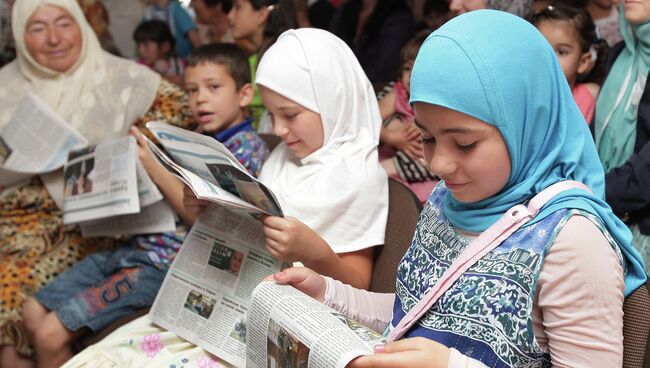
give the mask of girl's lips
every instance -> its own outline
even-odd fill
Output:
[[[467,183],[453,183],[445,182],[445,184],[449,190],[453,191],[457,191],[463,188]]]
[[[292,146],[293,146],[300,142],[299,139],[298,141],[286,142],[287,146],[291,147]]]

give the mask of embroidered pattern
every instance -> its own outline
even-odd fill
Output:
[[[532,310],[536,284],[546,253],[569,218],[576,214],[587,217],[607,236],[615,250],[619,252],[617,247],[596,216],[576,210],[560,210],[538,222],[520,229],[466,271],[407,334],[407,337],[423,336],[436,340],[492,367],[546,367],[551,365],[549,354],[543,351],[533,335]],[[440,186],[432,195],[421,214],[416,232],[411,246],[398,266],[395,305],[392,326],[396,326],[401,318],[425,295],[470,242],[456,233],[442,211],[446,188]]]
[[[162,350],[164,346],[160,341],[160,334],[151,334],[153,335],[144,336],[143,340],[141,344],[141,348],[147,357],[152,358],[156,356],[158,352]]]

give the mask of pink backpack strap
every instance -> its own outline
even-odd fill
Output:
[[[437,282],[411,310],[401,319],[399,323],[389,334],[388,339],[393,341],[403,336],[413,324],[417,322],[454,283],[473,265],[488,253],[495,248],[522,226],[537,215],[540,209],[551,199],[562,192],[571,189],[581,189],[592,192],[587,186],[577,181],[562,181],[548,187],[531,199],[527,206],[520,204],[511,208],[495,223],[483,232],[474,240],[466,248],[443,274]]]

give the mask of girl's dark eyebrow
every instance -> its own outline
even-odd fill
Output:
[[[447,129],[444,129],[442,132],[443,136],[444,134],[463,133],[468,133],[479,132],[470,129],[462,128],[451,128]],[[417,120],[414,120],[415,125],[420,129],[424,131],[428,130],[422,126]]]

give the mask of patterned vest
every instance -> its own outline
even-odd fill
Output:
[[[588,218],[601,229],[618,252],[618,248],[597,218],[581,211],[561,210],[530,226],[524,226],[467,270],[418,322],[403,337],[422,336],[439,342],[491,367],[551,367],[550,355],[542,350],[535,337],[533,329],[532,312],[535,289],[545,255],[568,219],[576,213]],[[397,325],[404,316],[429,290],[468,244],[468,240],[457,234],[443,213],[443,204],[447,188],[439,185],[429,199],[421,214],[412,244],[398,266],[395,304],[390,329]]]

